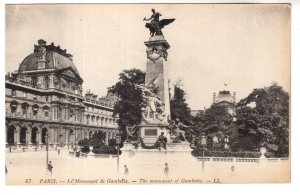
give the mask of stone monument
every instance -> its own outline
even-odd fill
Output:
[[[186,126],[177,121],[171,121],[170,112],[170,102],[168,80],[168,65],[167,61],[168,55],[167,51],[170,47],[169,43],[165,39],[161,30],[165,26],[176,20],[174,19],[168,19],[158,20],[161,14],[152,9],[153,15],[148,19],[144,18],[144,21],[151,21],[145,25],[150,31],[150,37],[148,41],[144,42],[146,46],[146,54],[147,58],[146,67],[145,83],[140,85],[135,86],[142,91],[143,102],[142,105],[142,121],[140,124],[130,127],[126,127],[127,135],[127,143],[135,145],[136,150],[140,146],[144,149],[161,149],[162,146],[165,149],[169,148],[190,149],[189,145],[184,136],[184,131],[180,130],[181,126]],[[132,140],[128,141],[130,137]]]
[[[148,19],[144,18],[144,21],[150,21],[150,23],[146,23],[146,28],[149,28],[151,37],[145,42],[147,58],[145,84],[141,86],[141,85],[138,86],[142,91],[144,103],[142,113],[143,118],[142,123],[138,126],[139,130],[140,138],[142,138],[145,144],[154,144],[157,140],[158,136],[163,132],[167,139],[170,140],[170,135],[168,127],[169,125],[168,121],[170,120],[170,105],[168,85],[168,70],[167,57],[168,55],[167,50],[171,47],[165,39],[161,30],[165,26],[173,22],[176,19],[167,19],[159,20],[160,13],[159,13],[152,9],[153,15]]]
[[[168,164],[182,174],[183,173],[177,170],[184,170],[193,163],[196,167],[198,164],[197,159],[192,157],[190,143],[185,140],[186,139],[180,141],[176,140],[184,131],[179,130],[180,124],[170,121],[170,108],[168,84],[168,75],[167,50],[171,47],[165,39],[161,30],[166,25],[174,21],[176,19],[169,19],[159,20],[160,14],[153,9],[152,10],[153,14],[149,19],[143,18],[151,23],[146,23],[146,27],[150,29],[150,37],[148,41],[144,42],[146,46],[146,57],[147,55],[146,69],[145,84],[135,86],[142,91],[143,100],[142,109],[142,123],[130,127],[126,127],[127,135],[127,140],[122,148],[122,153],[120,162],[134,166],[136,171],[140,174],[146,173],[143,177],[147,178],[152,176],[156,178],[158,177],[157,170],[159,171],[162,165]],[[177,136],[174,140],[174,132]],[[172,137],[170,134],[172,129]]]

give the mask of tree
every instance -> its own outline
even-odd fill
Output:
[[[288,156],[289,148],[289,95],[279,86],[275,82],[271,86],[258,89],[254,89],[252,93],[248,94],[250,95],[244,99],[240,100],[237,106],[237,124],[239,129],[240,135],[240,142],[239,147],[243,149],[252,149],[258,148],[262,145],[266,146],[270,151],[274,152],[277,157]],[[247,139],[248,145],[245,145],[241,140]],[[250,105],[255,105],[251,107]]]
[[[230,140],[229,142],[230,148],[238,141],[237,136],[238,138],[238,131],[235,123],[224,107],[212,106],[213,107],[209,108],[204,112],[200,112],[194,117],[193,118],[193,130],[198,133],[203,132],[207,135],[210,140],[216,135],[222,137],[226,135],[228,135]],[[224,149],[222,145],[221,144],[219,149]],[[209,150],[210,149],[211,149],[209,145],[208,143]],[[216,149],[215,147],[214,150]]]
[[[191,110],[186,102],[185,96],[186,94],[184,90],[177,85],[174,85],[174,94],[170,101],[171,119],[174,120],[177,118],[184,124],[189,125],[191,124]]]
[[[142,91],[136,88],[134,84],[144,84],[145,80],[145,73],[138,69],[132,69],[128,70],[125,70],[119,74],[119,81],[111,88],[112,92],[118,95],[119,101],[115,104],[114,109],[114,116],[118,115],[119,119],[118,124],[120,128],[124,133],[122,135],[126,135],[125,127],[135,125],[141,123],[142,117],[141,108],[143,100],[142,99]]]

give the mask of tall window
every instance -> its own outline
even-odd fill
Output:
[[[58,112],[58,119],[61,119],[62,117],[62,109],[63,108],[59,107]]]
[[[27,115],[27,111],[29,106],[27,103],[23,103],[22,106],[22,112],[23,116],[26,116]]]
[[[72,119],[75,113],[73,109],[71,107],[70,109],[70,113],[69,111],[70,115],[71,120]]]
[[[13,114],[15,114],[18,106],[18,103],[16,101],[12,101],[10,105],[12,115]]]
[[[14,98],[16,95],[16,90],[12,89],[12,94],[11,94]]]
[[[46,106],[44,107],[43,107],[45,118],[48,118],[49,116],[49,108],[50,107]]]
[[[39,106],[37,105],[33,105],[32,110],[33,110],[33,114],[35,117],[38,113]]]
[[[88,115],[86,115],[86,124],[89,124],[89,120],[90,116]]]
[[[33,86],[37,86],[37,77],[32,77],[31,82],[31,83]]]
[[[45,84],[45,89],[48,89],[49,87],[49,77],[47,75],[44,80]]]

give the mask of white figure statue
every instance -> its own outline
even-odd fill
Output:
[[[158,80],[159,76],[153,79],[148,83],[144,85],[136,85],[137,88],[141,89],[144,103],[145,107],[143,110],[143,117],[146,121],[153,120],[161,120],[164,118],[161,116],[163,113],[163,103],[155,92],[156,90],[157,92],[157,86],[156,84]]]

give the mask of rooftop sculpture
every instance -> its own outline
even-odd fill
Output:
[[[161,15],[160,13],[155,11],[155,9],[150,10],[153,12],[152,16],[148,19],[146,19],[146,17],[142,20],[146,21],[150,21],[150,23],[146,23],[146,28],[149,28],[151,37],[155,35],[159,35],[163,36],[163,34],[161,30],[165,26],[175,21],[175,18],[169,19],[165,19],[159,20],[159,18]]]

